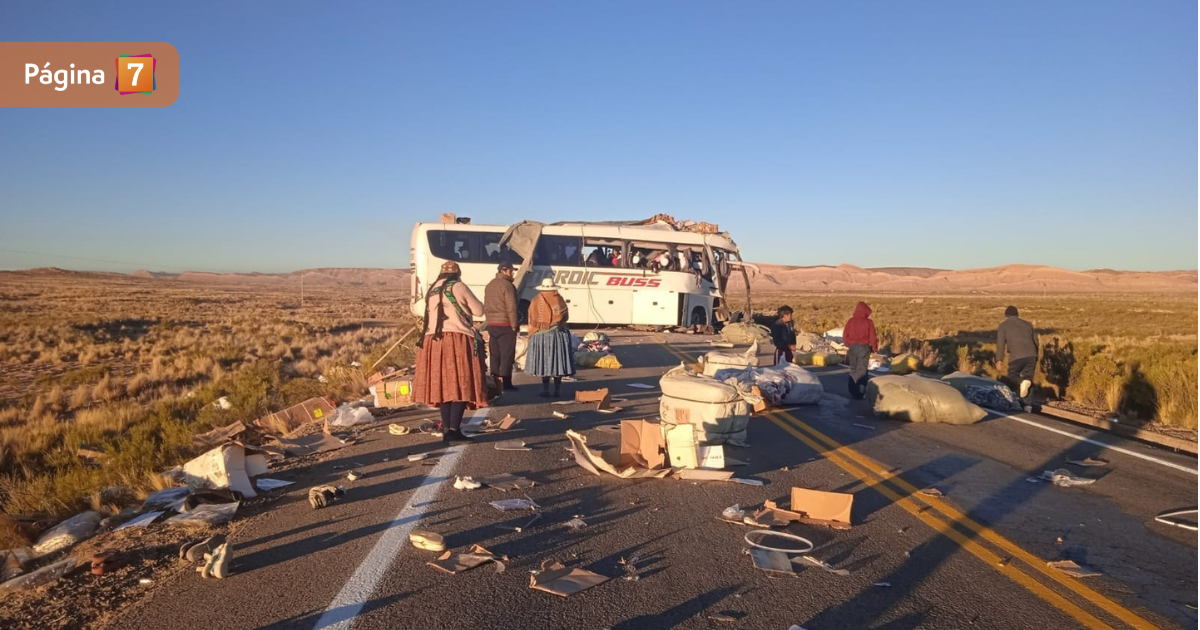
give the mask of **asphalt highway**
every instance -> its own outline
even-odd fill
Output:
[[[616,331],[613,346],[625,367],[617,371],[585,370],[563,393],[608,386],[623,411],[609,416],[582,404],[550,406],[529,377],[519,377],[520,392],[505,395],[489,413],[521,418],[517,428],[448,450],[426,435],[390,436],[385,422],[333,456],[283,477],[296,482],[269,511],[234,523],[234,574],[224,580],[203,580],[193,571],[180,572],[116,618],[111,627],[256,629],[315,628],[527,629],[748,628],[825,630],[835,628],[1172,628],[1197,626],[1197,534],[1152,522],[1165,509],[1196,505],[1196,459],[1043,418],[1029,419],[1065,433],[1134,451],[1158,461],[1139,458],[1000,416],[969,426],[909,424],[876,419],[867,405],[845,397],[844,369],[816,369],[827,390],[822,402],[750,419],[748,448],[726,448],[727,455],[746,462],[736,476],[763,481],[762,486],[669,479],[626,480],[587,473],[567,453],[566,429],[582,431],[593,448],[617,448],[619,435],[606,429],[624,419],[658,417],[658,377],[667,369],[711,349],[707,337]],[[797,566],[792,576],[755,569],[744,549],[745,528],[716,518],[728,505],[757,506],[769,498],[786,504],[792,486],[854,494],[852,529],[841,531],[794,523],[788,530],[814,542],[812,555],[850,575]],[[414,527],[435,530],[458,552],[476,544],[509,558],[502,573],[489,564],[453,576],[426,565],[438,555],[409,546],[406,533]],[[583,593],[562,597],[529,588],[531,572],[551,560],[614,578]],[[499,473],[519,474],[537,483],[525,491],[453,490],[454,475],[486,476]],[[314,512],[304,500],[309,486],[333,482],[347,486],[346,499]],[[1026,480],[1061,467],[1099,481],[1068,489]],[[542,506],[543,518],[527,528],[529,513],[499,512],[490,501],[525,496]],[[1072,559],[1102,574],[1084,579],[1064,576],[1045,563]],[[1109,461],[1105,467],[1078,469],[1064,462],[1089,456]],[[530,451],[496,451],[495,441],[524,439]],[[401,419],[414,427],[432,412],[411,412]],[[356,482],[344,479],[349,467],[366,474]],[[564,524],[577,516],[588,525],[575,531]],[[918,491],[935,486],[945,497],[931,498]],[[407,461],[416,452],[432,456],[425,462]],[[565,410],[570,419],[553,418],[553,410]]]

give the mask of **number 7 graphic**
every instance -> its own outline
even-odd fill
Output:
[[[121,95],[134,94],[152,94],[157,88],[155,71],[157,63],[156,59],[150,54],[142,54],[140,55],[121,55],[116,59],[117,73],[115,88]],[[150,82],[141,81],[139,86],[140,75],[146,65],[144,61],[150,61]],[[133,62],[133,58],[137,58],[137,62]]]

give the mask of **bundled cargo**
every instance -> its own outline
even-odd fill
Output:
[[[957,424],[961,425],[972,424],[986,417],[986,411],[977,405],[970,402],[955,388],[945,383],[915,375],[904,376],[886,375],[871,379],[867,384],[866,393],[867,400],[873,405],[876,414],[887,418],[915,422]]]
[[[801,367],[781,360],[776,366],[756,369],[749,368],[721,370],[715,374],[715,379],[730,384],[730,379],[756,386],[764,399],[773,407],[789,406],[819,403],[824,391],[820,382],[813,374]]]
[[[745,397],[749,392],[743,392],[740,387],[691,371],[682,365],[667,372],[659,382],[663,394],[660,401],[660,414],[663,422],[670,424],[692,424],[698,434],[703,434],[702,441],[712,443],[745,442],[750,407]]]
[[[969,401],[977,405],[1001,411],[1021,411],[1021,401],[1009,387],[999,381],[958,371],[942,377],[942,381],[958,390]]]
[[[760,325],[743,323],[727,323],[722,329],[721,334],[724,341],[740,345],[756,343],[767,344],[771,342],[771,335],[769,330],[765,327]]]
[[[715,350],[707,352],[701,359],[704,375],[713,376],[719,371],[729,369],[742,369],[746,367],[755,367],[757,363],[758,343],[754,342],[747,350],[739,352],[732,350]]]

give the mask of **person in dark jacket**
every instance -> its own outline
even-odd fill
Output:
[[[772,341],[775,348],[774,363],[778,364],[782,358],[786,358],[788,363],[793,363],[797,340],[793,322],[793,310],[790,306],[784,305],[777,310],[777,319],[771,328]]]
[[[507,261],[499,264],[496,277],[486,286],[484,294],[484,311],[489,337],[489,363],[490,371],[495,378],[500,389],[516,391],[517,387],[512,382],[513,365],[515,360],[517,336],[519,328],[516,289],[514,285],[514,266]]]
[[[865,302],[859,302],[852,316],[843,328],[843,343],[848,346],[847,361],[850,373],[848,386],[851,397],[859,401],[864,397],[871,354],[878,351],[878,341],[875,326],[870,317],[872,310]]]
[[[1019,384],[1020,398],[1024,401],[1029,394],[1035,372],[1038,355],[1038,337],[1031,323],[1020,318],[1018,310],[1015,306],[1008,306],[1005,311],[1006,320],[998,326],[996,357],[996,368],[1001,369],[1007,351],[1008,357],[1007,377],[1012,383]]]

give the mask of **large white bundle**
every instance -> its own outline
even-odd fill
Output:
[[[747,367],[754,367],[757,363],[758,342],[754,342],[746,351],[720,350],[710,351],[703,356],[703,373],[707,376],[713,376],[719,371],[727,369],[739,369]]]
[[[721,334],[723,339],[728,342],[736,344],[769,343],[771,339],[771,335],[769,329],[761,325],[742,323],[727,323],[722,329]]]
[[[684,400],[706,403],[722,403],[740,400],[740,396],[736,387],[704,375],[695,373],[683,366],[679,366],[667,372],[660,380],[660,386],[664,395]]]
[[[691,424],[695,428],[698,440],[710,443],[723,443],[731,440],[735,442],[746,442],[746,427],[749,421],[749,405],[741,399],[725,402],[703,402],[678,398],[664,394],[660,400],[660,416],[665,424]]]
[[[516,369],[524,371],[525,363],[528,341],[528,337],[524,336],[517,336],[514,365]]]
[[[888,375],[873,378],[867,384],[866,397],[873,404],[876,414],[894,419],[915,422],[931,422],[966,425],[976,423],[988,414],[980,407],[966,400],[958,390],[945,383],[915,375],[902,376]]]

